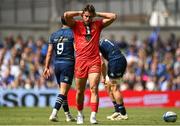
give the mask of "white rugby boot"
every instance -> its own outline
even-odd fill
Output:
[[[72,122],[76,121],[75,118],[74,119],[70,112],[65,112],[66,120],[68,122]]]
[[[127,114],[123,115],[120,113],[119,116],[118,116],[112,120],[127,120],[128,119],[128,115]]]
[[[113,120],[121,114],[119,112],[115,112],[111,115],[106,117],[108,120]]]
[[[77,124],[83,124],[84,122],[84,116],[82,115],[77,115]]]
[[[54,122],[58,122],[58,116],[56,115],[51,114],[49,118],[49,120]]]
[[[98,124],[98,123],[96,119],[96,112],[91,112],[90,121],[91,124]]]
[[[54,108],[49,118],[49,120],[54,122],[58,122],[58,115],[57,117],[58,110]]]

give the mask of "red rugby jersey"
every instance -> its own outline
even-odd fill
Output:
[[[100,35],[102,28],[102,20],[98,20],[92,21],[90,25],[91,33],[91,38],[88,42],[88,40],[86,40],[86,28],[83,22],[84,21],[76,20],[73,28],[74,36],[75,45],[76,55],[76,60],[86,60],[93,59],[98,56],[99,56],[99,41]]]

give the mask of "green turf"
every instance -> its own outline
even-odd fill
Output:
[[[60,122],[49,122],[48,118],[51,112],[51,108],[26,108],[18,107],[14,108],[0,107],[0,125],[76,125],[76,122],[65,122],[65,118],[64,114],[61,109],[58,114]],[[129,118],[128,120],[114,121],[110,121],[106,119],[106,116],[112,113],[113,108],[107,108],[103,109],[99,109],[99,114],[98,112],[97,118],[99,122],[99,125],[178,125],[180,126],[180,118],[174,123],[168,123],[163,121],[162,118],[163,113],[170,110],[176,112],[179,118],[180,116],[180,108],[127,108]],[[85,108],[84,112],[85,116],[85,121],[84,125],[90,125],[89,121],[90,109],[86,108]],[[71,108],[71,113],[75,116],[77,112],[76,109]]]

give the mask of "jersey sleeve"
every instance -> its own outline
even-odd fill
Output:
[[[101,19],[97,20],[96,19],[96,23],[101,30],[103,27],[103,20]]]
[[[77,20],[75,20],[75,25],[73,25],[72,30],[75,32],[79,23],[79,21]]]
[[[50,35],[48,42],[48,44],[53,44],[54,40],[54,33]]]

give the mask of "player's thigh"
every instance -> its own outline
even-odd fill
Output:
[[[94,73],[101,73],[101,60],[91,60],[90,62],[89,60],[88,67],[88,77],[89,75],[89,74]]]
[[[62,82],[61,82],[60,86],[60,90],[61,94],[62,94],[66,96],[67,96],[69,90],[71,86],[72,85]]]
[[[60,86],[62,82],[67,84],[70,85],[72,84],[72,82],[74,74],[74,63],[72,62],[69,62],[65,63],[57,63],[55,66],[55,75],[58,83]]]
[[[90,87],[95,86],[97,86],[99,84],[101,71],[101,61],[97,60],[93,61],[89,63],[88,78],[90,85]]]
[[[125,72],[127,64],[126,60],[123,56],[122,58],[114,60],[108,62],[108,74],[109,78],[115,79],[123,76]]]
[[[83,60],[76,60],[75,69],[75,77],[78,78],[87,78],[88,76],[88,62]]]
[[[89,73],[88,78],[90,86],[91,87],[97,87],[99,83],[100,79],[100,73]]]

